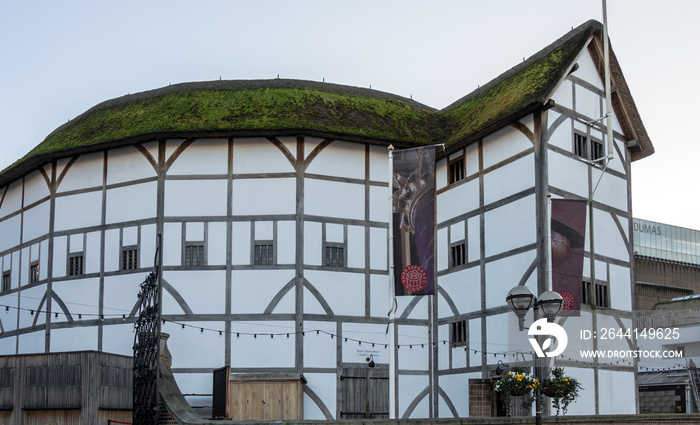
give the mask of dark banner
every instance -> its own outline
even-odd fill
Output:
[[[393,155],[393,231],[395,295],[434,295],[434,276],[435,194],[435,147],[429,147],[395,151]]]
[[[560,315],[569,316],[579,316],[582,291],[583,265],[586,222],[586,200],[575,200],[553,199],[551,203],[551,226],[552,288],[563,297],[563,307]]]

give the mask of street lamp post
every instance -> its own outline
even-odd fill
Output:
[[[562,309],[563,301],[561,295],[553,291],[547,291],[541,294],[539,300],[529,288],[525,286],[516,286],[510,290],[506,298],[506,302],[517,316],[519,320],[519,330],[524,331],[524,319],[528,311],[533,308],[537,316],[537,311],[551,323]],[[541,365],[541,360],[539,356],[533,356],[535,372],[539,384],[535,390],[536,416],[536,425],[541,425],[541,386],[543,382],[543,371]],[[539,335],[534,335],[540,345]]]

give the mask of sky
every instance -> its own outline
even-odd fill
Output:
[[[224,79],[267,79],[276,77],[320,81],[370,88],[408,97],[435,108],[443,108],[522,61],[589,19],[603,20],[602,0],[552,0],[312,1],[130,0],[110,1],[0,0],[0,170],[23,156],[59,126],[102,101],[175,83]],[[609,33],[614,50],[656,153],[633,164],[633,213],[634,217],[700,230],[700,200],[693,188],[700,179],[700,137],[694,126],[698,114],[700,51],[696,45],[700,38],[700,1],[608,0]]]

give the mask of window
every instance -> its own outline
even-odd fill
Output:
[[[325,247],[324,261],[324,265],[328,267],[345,267],[344,254],[344,246],[340,245],[335,245],[327,244]]]
[[[121,262],[122,266],[122,270],[130,270],[138,268],[138,248],[134,247],[127,247],[122,249],[122,260]]]
[[[255,243],[254,250],[254,265],[274,265],[274,245],[272,241],[260,241]]]
[[[593,285],[587,281],[582,281],[582,296],[581,303],[607,308],[610,306],[609,293],[607,283],[603,282],[597,282]]]
[[[468,339],[467,323],[466,319],[461,321],[453,322],[450,325],[450,344],[453,346],[463,346],[467,345]]]
[[[587,150],[587,139],[586,135],[576,132],[574,134],[574,152],[577,156],[588,159]]]
[[[450,262],[451,267],[459,266],[466,263],[466,243],[462,242],[455,245],[451,246],[451,255],[450,259],[451,263]]]
[[[606,307],[606,308],[610,306],[609,299],[609,295],[608,286],[605,284],[596,282],[594,286],[595,290],[595,305],[599,307]]]
[[[574,153],[581,158],[594,161],[603,158],[605,155],[605,149],[602,141],[594,138],[582,133],[574,132]]]
[[[69,266],[68,275],[73,276],[82,275],[84,272],[84,257],[82,253],[78,254],[74,254],[69,257]]]
[[[198,243],[196,244],[189,244],[185,245],[184,262],[184,266],[201,266],[205,265],[204,247],[203,243]]]
[[[449,183],[452,184],[464,179],[465,177],[465,165],[464,158],[459,158],[449,162]]]
[[[32,283],[37,283],[39,280],[39,263],[35,263],[30,265],[29,281],[30,285]]]
[[[3,273],[2,278],[2,291],[0,292],[6,292],[10,291],[11,287],[11,275],[10,271],[7,271]]]

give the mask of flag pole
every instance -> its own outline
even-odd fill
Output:
[[[389,270],[390,300],[389,323],[389,345],[390,349],[389,368],[389,419],[397,419],[396,390],[397,384],[396,363],[396,350],[395,319],[396,301],[395,294],[394,269],[393,212],[393,154],[394,148],[391,144],[388,148],[389,174],[389,191],[390,195],[389,200],[388,234]]]
[[[606,109],[606,117],[607,143],[607,161],[609,162],[614,156],[614,148],[612,114],[611,87],[611,82],[610,59],[607,16],[607,7],[606,0],[602,0],[603,12],[604,63],[605,85]]]

